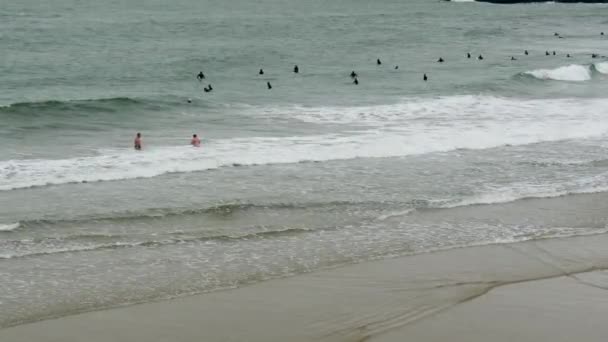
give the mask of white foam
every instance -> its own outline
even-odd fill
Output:
[[[384,221],[390,218],[392,218],[406,216],[412,213],[416,209],[409,209],[394,211],[386,214],[380,215],[377,219],[377,220],[382,221]]]
[[[422,99],[418,98],[406,99],[401,103],[389,105],[350,107],[284,107],[268,108],[258,114],[280,118],[291,117],[305,122],[326,124],[331,123],[335,124],[382,128],[395,127],[413,127],[426,124],[425,128],[432,128],[436,129],[450,125],[482,124],[506,121],[525,121],[531,118],[538,120],[564,119],[568,117],[576,120],[577,114],[570,111],[577,111],[598,110],[604,112],[608,111],[608,99],[562,99],[530,100],[484,96],[462,95]]]
[[[525,74],[531,75],[536,78],[543,80],[547,80],[570,81],[576,82],[587,81],[591,79],[591,70],[589,66],[573,64],[572,65],[560,67],[553,69],[539,69],[525,72]]]
[[[19,228],[20,227],[20,223],[18,221],[17,223],[5,224],[0,224],[0,231],[12,231]]]
[[[371,157],[395,157],[461,149],[485,149],[509,144],[516,145],[567,139],[582,139],[608,134],[608,99],[523,100],[480,96],[453,96],[434,99],[415,99],[392,105],[367,107],[332,107],[276,109],[283,115],[311,122],[334,122],[362,126],[358,129],[332,134],[285,137],[255,137],[224,139],[207,142],[202,148],[179,146],[146,147],[145,151],[137,152],[129,149],[107,150],[96,156],[55,160],[35,159],[0,161],[0,191],[52,184],[117,180],[158,176],[166,173],[199,171],[234,165],[293,163],[304,161],[321,161]],[[274,115],[274,110],[264,110],[264,115]]]
[[[447,208],[472,205],[493,204],[507,203],[526,198],[553,198],[573,194],[590,194],[604,192],[608,192],[608,172],[590,177],[578,179],[570,182],[560,183],[543,184],[519,183],[511,184],[503,188],[495,189],[478,194],[452,204],[443,206]]]
[[[595,63],[594,66],[596,71],[603,74],[608,74],[608,62],[601,62],[599,63]]]

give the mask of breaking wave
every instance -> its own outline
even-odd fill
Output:
[[[562,81],[579,82],[591,80],[592,76],[592,71],[590,66],[572,64],[572,65],[560,67],[552,69],[538,69],[530,71],[524,72],[524,74],[529,75],[535,78],[542,80],[551,80]]]
[[[397,104],[371,107],[348,107],[291,108],[291,117],[303,121],[317,123],[342,123],[365,126],[365,129],[331,134],[278,137],[252,137],[221,139],[206,141],[201,149],[188,146],[155,146],[153,140],[144,142],[144,151],[133,151],[129,149],[106,149],[93,156],[61,159],[20,159],[0,161],[0,191],[59,184],[149,178],[169,173],[202,171],[226,167],[263,165],[367,158],[396,157],[466,149],[484,149],[507,145],[522,145],[541,142],[601,136],[608,132],[608,99],[567,99],[527,100],[480,96],[453,96],[433,99],[416,99]],[[263,115],[283,115],[285,108],[275,111],[269,110]]]

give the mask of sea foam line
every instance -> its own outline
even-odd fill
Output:
[[[0,161],[0,191],[56,184],[118,180],[153,177],[168,173],[201,171],[233,166],[278,164],[363,158],[397,157],[463,149],[484,149],[507,145],[521,145],[541,142],[602,136],[608,132],[608,99],[521,100],[481,96],[457,96],[427,100],[416,100],[394,105],[373,107],[331,108],[324,107],[291,112],[291,117],[318,123],[333,122],[362,124],[366,129],[330,134],[287,137],[256,137],[221,139],[207,142],[201,149],[187,146],[168,146],[150,147],[139,153],[130,149],[104,150],[101,155],[53,160],[33,159]]]

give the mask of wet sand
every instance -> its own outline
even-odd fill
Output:
[[[439,314],[434,317],[387,333],[370,340],[380,342],[412,340],[417,341],[491,341],[495,342],[520,341],[550,341],[554,342],[589,341],[606,341],[608,334],[606,319],[608,312],[608,273],[599,271],[536,281],[522,283],[496,288],[489,293],[474,300]]]
[[[554,341],[604,341],[608,331],[605,319],[608,313],[608,275],[602,271],[608,267],[608,234],[559,239],[538,240],[520,243],[463,248],[365,263],[282,279],[273,280],[242,288],[199,295],[167,301],[87,313],[23,325],[0,330],[0,340],[4,342],[69,341],[99,342],[104,341],[332,341]]]

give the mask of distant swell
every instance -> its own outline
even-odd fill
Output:
[[[71,100],[57,100],[26,102],[15,103],[3,106],[0,106],[0,114],[8,114],[15,115],[21,118],[30,118],[50,116],[57,117],[84,116],[90,113],[121,113],[134,109],[157,110],[164,108],[164,104],[169,100],[164,100],[138,99],[126,97],[118,97],[114,98],[85,99]]]
[[[53,100],[29,102],[19,102],[4,106],[0,106],[0,110],[5,112],[16,111],[22,111],[30,109],[42,110],[55,108],[60,109],[72,108],[80,106],[86,107],[87,106],[95,106],[95,104],[107,104],[124,105],[141,103],[138,100],[125,97],[118,97],[116,98],[86,99],[80,100],[69,100],[63,101]]]

